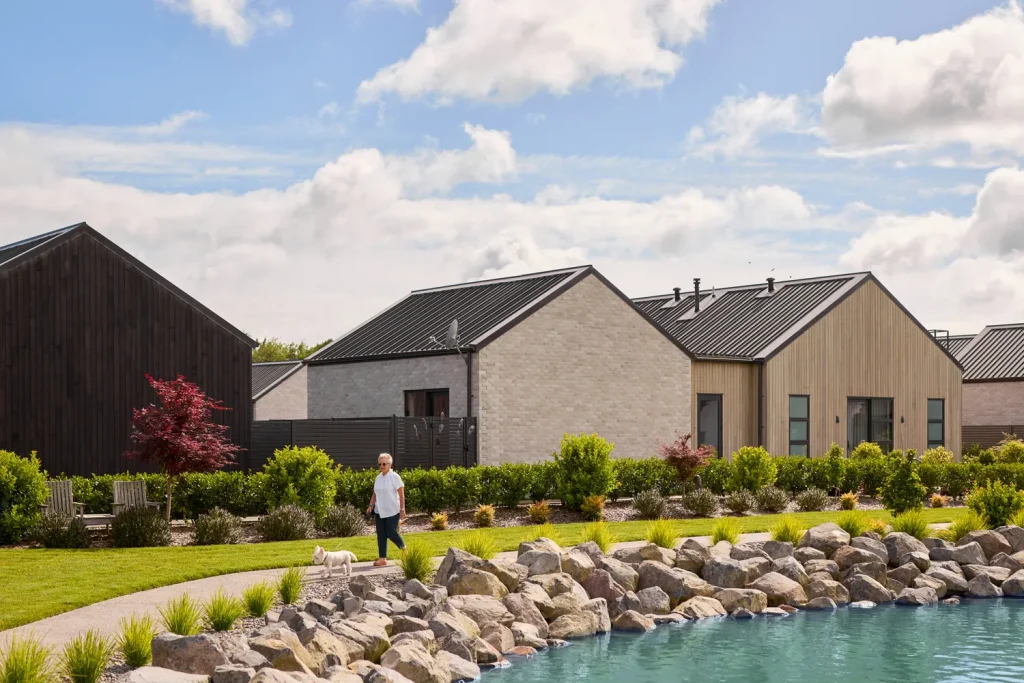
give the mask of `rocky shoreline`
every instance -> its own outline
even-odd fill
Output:
[[[128,683],[381,683],[446,683],[478,679],[484,669],[508,666],[543,649],[562,646],[571,640],[611,631],[646,632],[660,625],[716,617],[740,619],[784,617],[799,610],[834,610],[839,606],[872,607],[885,603],[907,606],[958,604],[960,598],[1024,597],[1024,528],[1009,527],[969,533],[955,545],[937,538],[918,539],[899,532],[882,537],[870,532],[854,538],[831,522],[807,530],[798,545],[773,541],[710,545],[688,538],[672,551],[650,544],[605,554],[592,541],[565,550],[546,538],[520,544],[517,560],[484,560],[452,547],[429,586],[414,580],[386,589],[359,575],[337,592],[273,611],[249,633],[207,634],[185,637],[164,633],[153,639],[153,665],[129,672],[119,679]]]

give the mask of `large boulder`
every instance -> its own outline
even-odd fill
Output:
[[[602,557],[597,563],[597,567],[606,571],[611,575],[615,582],[621,586],[627,591],[634,591],[637,589],[639,578],[638,572],[623,562],[610,557]]]
[[[492,597],[477,595],[461,595],[449,597],[447,604],[474,621],[479,626],[489,622],[497,622],[509,626],[515,620],[513,616],[500,601]]]
[[[966,534],[956,542],[955,546],[964,546],[974,542],[978,543],[983,550],[987,559],[991,559],[1001,552],[1008,555],[1013,552],[1012,546],[1003,535],[992,530],[977,530]]]
[[[441,661],[434,658],[423,646],[416,642],[406,641],[392,647],[383,654],[380,661],[382,666],[396,671],[415,683],[451,683],[451,672]]]
[[[630,610],[618,615],[613,622],[613,629],[618,631],[633,632],[645,632],[655,629],[654,621],[649,617]]]
[[[215,638],[207,634],[202,634],[191,636],[180,636],[169,633],[162,633],[152,639],[152,665],[156,667],[170,669],[184,673],[212,676],[217,667],[230,664],[228,657]],[[301,648],[296,636],[295,643]]]
[[[118,679],[118,683],[210,683],[210,677],[206,675],[184,673],[165,668],[153,666],[146,666],[130,671],[122,677]],[[294,683],[294,680],[284,680],[288,676],[280,672],[274,672],[272,680],[265,677],[260,683]]]
[[[481,638],[489,644],[500,653],[506,653],[512,650],[516,646],[515,637],[511,629],[497,623],[490,623],[481,628]]]
[[[251,639],[249,643],[251,649],[256,651],[265,657],[273,668],[285,671],[311,673],[319,667],[320,663],[301,643],[295,633],[282,631],[272,636],[263,636]],[[367,649],[362,643],[356,643],[363,650]],[[356,642],[349,638],[349,642]]]
[[[795,549],[792,556],[802,564],[806,564],[812,560],[823,560],[827,559],[825,553],[817,549],[807,546],[803,547],[799,547]]]
[[[595,541],[587,541],[577,545],[573,549],[588,555],[594,563],[596,567],[599,558],[604,557],[604,553]]]
[[[838,564],[832,560],[823,559],[809,560],[803,567],[808,576],[818,573],[826,573],[830,575],[832,579],[838,579],[841,573]]]
[[[927,573],[932,568],[943,569],[953,573],[962,577],[964,576],[963,571],[959,563],[952,561],[939,561],[931,563],[930,567],[923,572]]]
[[[679,604],[673,611],[691,620],[695,620],[728,615],[721,602],[714,598],[706,596],[696,596]]]
[[[516,562],[528,568],[528,576],[534,576],[548,574],[558,574],[562,572],[561,559],[560,551],[541,550],[541,549],[528,551],[519,555]]]
[[[773,562],[771,571],[782,575],[806,587],[809,583],[809,577],[803,566],[793,557],[783,557]],[[756,578],[748,582],[752,583]]]
[[[494,559],[481,564],[479,569],[485,572],[492,574],[504,585],[508,592],[513,592],[517,590],[522,581],[526,579],[529,571],[527,567],[514,561],[503,559]]]
[[[832,560],[836,562],[840,570],[844,571],[854,565],[865,563],[882,563],[884,572],[884,567],[888,560],[887,555],[883,557],[871,551],[858,548],[851,545],[841,547],[832,555]]]
[[[832,599],[825,597],[816,597],[809,600],[804,609],[811,611],[835,611],[837,608],[837,603]]]
[[[629,592],[624,595],[614,602],[608,605],[609,613],[613,620],[620,614],[626,611],[631,611],[642,612],[643,609],[636,594],[632,592]]]
[[[527,582],[522,584],[518,592],[512,595],[521,595],[528,599],[543,613],[550,610],[552,606],[551,602],[551,598],[545,590],[540,586],[536,584]]]
[[[979,543],[973,541],[971,542],[949,548],[934,548],[929,552],[929,556],[932,561],[953,562],[962,565],[972,564],[979,565],[988,565],[988,558],[984,550]]]
[[[675,552],[661,547],[650,542],[640,546],[620,548],[613,553],[611,557],[627,564],[640,564],[646,561],[653,561],[660,562],[668,566],[674,566],[675,556]]]
[[[941,599],[945,596],[947,588],[945,582],[937,578],[923,574],[921,574],[914,579],[910,587],[919,588],[930,588],[935,591],[938,598]]]
[[[589,601],[583,605],[583,610],[591,613],[596,617],[597,621],[596,633],[606,633],[611,630],[612,624],[607,603],[604,598],[596,598]]]
[[[594,563],[590,556],[583,552],[576,550],[571,550],[562,554],[561,562],[563,571],[569,574],[573,579],[582,584],[596,568]]]
[[[868,576],[880,584],[884,585],[887,580],[886,565],[876,558],[869,562],[860,563],[850,566],[842,575],[842,580],[845,585],[849,580],[858,575]]]
[[[519,557],[531,551],[543,551],[560,553],[561,549],[557,543],[551,539],[541,537],[531,541],[524,541],[519,544],[517,553]]]
[[[351,664],[348,669],[356,674],[365,683],[414,683],[397,671],[379,665],[366,660],[360,660]],[[293,678],[293,682],[306,683],[305,681]]]
[[[689,549],[679,548],[676,553],[675,560],[676,567],[699,575],[708,559],[705,555]]]
[[[461,596],[474,595],[487,596],[499,600],[510,592],[495,574],[477,569],[467,568],[455,575],[449,582],[447,586],[450,596]]]
[[[976,565],[966,565],[962,568],[965,577],[969,582],[979,575],[986,575],[995,585],[999,585],[1005,581],[1013,572],[1007,569],[1000,567]]]
[[[1011,551],[1005,554],[1011,555],[1018,552],[1024,551],[1024,528],[1012,525],[997,527],[994,531],[1002,535],[1007,542],[1011,545]]]
[[[436,653],[440,645],[430,629],[421,631],[408,632],[397,635],[391,639],[392,646],[405,641],[415,641],[432,653]]]
[[[738,544],[730,549],[730,557],[735,560],[740,561],[752,558],[759,557],[770,560],[772,559],[763,549],[764,541],[753,541]]]
[[[728,588],[716,592],[714,596],[728,613],[732,613],[739,609],[744,609],[753,614],[759,614],[768,606],[767,595],[759,590]]]
[[[925,574],[945,582],[947,594],[964,594],[967,590],[967,582],[962,576],[942,568],[933,566]]]
[[[837,548],[850,544],[850,535],[836,524],[832,523],[826,523],[811,528],[805,532],[798,545],[800,547],[809,547],[823,552],[827,558],[831,558]]]
[[[967,583],[967,587],[966,596],[970,598],[989,598],[1002,597],[1003,594],[1000,588],[995,585],[988,575],[982,573],[977,575]]]
[[[350,662],[365,658],[366,652],[363,647],[353,641],[338,636],[323,626],[318,626],[298,634],[300,641],[316,665],[309,668],[321,674],[332,666],[337,665],[347,666]]]
[[[778,541],[770,540],[764,542],[761,549],[772,561],[786,557],[794,556],[794,548],[792,543],[784,541]]]
[[[713,586],[724,588],[743,588],[747,583],[746,572],[738,560],[720,557],[714,557],[703,566],[700,576]]]
[[[457,548],[450,547],[440,565],[434,577],[434,583],[440,586],[446,586],[453,575],[462,568],[476,568],[483,564],[485,560]],[[357,581],[366,578],[362,576],[355,576],[350,583],[350,590],[358,597],[366,597],[359,593],[354,585]]]
[[[886,535],[882,541],[886,548],[888,553],[888,564],[898,567],[898,561],[900,557],[907,553],[914,552],[920,552],[929,553],[928,549],[921,541],[910,535],[903,532],[893,532]]]
[[[514,622],[511,628],[515,641],[517,647],[521,646],[532,647],[536,649],[542,649],[546,648],[546,638],[541,636],[537,627],[531,624],[520,622]],[[544,630],[544,636],[547,636],[547,626],[545,623]]]
[[[1024,565],[1012,556],[1004,553],[1000,553],[990,559],[989,566],[1005,568],[1012,574],[1024,568]],[[1020,527],[1012,527],[1016,529]]]
[[[913,563],[908,563],[886,572],[887,577],[900,582],[909,587],[915,578],[922,573]]]
[[[640,612],[649,615],[667,614],[671,608],[671,602],[669,596],[663,589],[658,586],[652,586],[636,592],[636,595],[640,603]]]
[[[395,636],[402,633],[429,630],[429,624],[424,620],[407,616],[400,615],[395,617],[392,624],[391,636]]]
[[[769,606],[777,606],[785,604],[799,607],[807,602],[806,592],[801,584],[777,572],[770,572],[752,583],[748,587],[762,592],[766,594]]]
[[[846,587],[837,581],[829,580],[816,580],[811,582],[806,589],[806,594],[809,600],[822,597],[831,599],[835,603],[841,605],[850,603],[850,594]]]
[[[529,624],[537,628],[539,638],[546,639],[548,634],[547,622],[535,603],[528,596],[518,593],[513,593],[503,598],[503,605],[514,617],[514,621]]]
[[[597,632],[598,624],[598,618],[592,611],[580,611],[560,616],[549,624],[549,639],[565,640],[593,635]]]
[[[919,571],[924,572],[928,570],[931,564],[930,555],[919,551],[907,553],[900,556],[897,561],[897,566],[903,566],[908,564],[912,564],[917,567]]]
[[[711,585],[696,575],[681,569],[671,568],[655,561],[645,561],[640,565],[639,578],[639,586],[640,590],[653,586],[658,586],[668,595],[673,605],[696,596],[711,596],[714,591]]]
[[[435,658],[441,666],[446,667],[450,673],[450,679],[452,682],[459,681],[470,681],[479,679],[481,675],[480,667],[476,664],[451,653],[446,651],[436,653]]]
[[[1001,586],[1004,596],[1017,598],[1024,597],[1024,569],[1015,573],[1005,580]]]
[[[363,678],[358,675],[346,667],[338,666],[333,666],[321,675],[321,679],[330,683],[363,683]],[[396,675],[401,675],[396,672],[392,672]]]
[[[892,602],[895,596],[882,584],[866,575],[855,575],[845,584],[849,591],[851,600],[855,602],[868,601],[878,604]]]
[[[318,620],[327,618],[334,614],[338,610],[338,606],[330,601],[318,599],[310,599],[304,606],[304,611],[308,613]]]
[[[611,575],[606,570],[600,569],[595,569],[581,584],[589,597],[592,599],[597,598],[603,598],[610,604],[626,593],[625,589],[614,581]]]
[[[897,597],[895,602],[899,605],[916,606],[924,606],[937,604],[939,598],[934,590],[925,586],[924,588],[904,588]]]
[[[552,609],[544,615],[549,621],[570,613],[582,611],[583,601],[571,593],[563,593],[552,599]]]
[[[746,583],[750,583],[760,577],[772,570],[773,564],[773,560],[766,557],[754,557],[739,561],[740,565],[744,572],[746,577]],[[785,559],[793,559],[791,558],[782,558]]]
[[[888,550],[883,542],[874,538],[859,536],[851,539],[850,545],[854,548],[874,553],[882,562],[887,564],[889,560],[888,555]]]
[[[541,587],[546,594],[552,598],[564,593],[574,592],[578,586],[580,595],[585,595],[586,591],[568,574],[564,573],[558,573],[556,574],[548,574],[531,577],[525,581],[520,590],[526,590],[528,586],[534,585]]]
[[[430,629],[438,640],[444,640],[455,635],[465,637],[475,637],[480,635],[479,627],[473,620],[457,611],[446,607],[427,621]],[[341,627],[336,623],[332,628],[336,633]]]

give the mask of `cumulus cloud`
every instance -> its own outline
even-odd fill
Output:
[[[948,29],[905,41],[890,37],[872,37],[857,41],[850,47],[841,70],[829,76],[822,95],[821,125],[825,135],[840,152],[906,146],[919,149],[932,149],[951,144],[963,144],[980,153],[1003,151],[1024,154],[1024,14],[1017,0],[1009,2]]]
[[[424,40],[408,58],[384,68],[358,86],[359,101],[374,101],[391,92],[407,99],[433,95],[439,103],[449,103],[458,98],[512,102],[522,101],[543,90],[560,96],[603,79],[635,88],[659,87],[672,79],[683,63],[682,47],[705,34],[710,10],[720,0],[604,0],[598,12],[590,0],[563,0],[555,3],[544,0],[460,0],[442,24],[429,30]]]
[[[694,126],[689,132],[687,139],[690,150],[698,156],[712,157],[719,154],[728,157],[735,157],[753,152],[762,138],[777,133],[795,133],[809,131],[809,124],[802,100],[794,94],[784,97],[772,96],[762,92],[752,97],[728,96],[718,105],[705,126]]]
[[[232,45],[239,46],[247,44],[257,30],[272,30],[290,27],[293,19],[289,11],[279,8],[271,8],[266,11],[255,9],[253,0],[158,0],[163,4],[178,12],[191,15],[194,23],[199,26],[205,26],[222,33]]]

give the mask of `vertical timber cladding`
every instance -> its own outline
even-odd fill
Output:
[[[144,374],[171,380],[179,373],[234,410],[214,415],[214,419],[230,426],[229,437],[244,448],[249,444],[251,413],[251,350],[248,343],[86,232],[77,235],[0,274],[0,447],[24,454],[36,449],[49,475],[99,474],[148,469],[122,455],[129,446],[132,410],[158,401]]]
[[[834,443],[847,447],[847,397],[893,397],[894,448],[924,451],[927,446],[927,399],[944,398],[946,447],[959,455],[961,447],[962,371],[929,334],[916,324],[885,291],[872,280],[867,281],[767,362],[765,368],[766,446],[772,454],[785,454],[788,450],[788,397],[792,394],[810,395],[810,455],[819,457]]]
[[[722,394],[722,447],[720,455],[728,459],[739,447],[757,445],[757,417],[758,365],[748,362],[714,361],[695,360],[692,366],[692,404],[691,421],[693,434],[689,445],[697,447],[697,395],[702,394]]]

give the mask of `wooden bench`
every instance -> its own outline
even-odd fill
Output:
[[[68,480],[51,480],[46,482],[48,493],[48,500],[40,506],[42,514],[71,518],[76,516],[84,518],[84,503],[73,501],[72,481]]]
[[[162,506],[160,502],[148,502],[145,481],[141,480],[121,481],[114,480],[113,485],[113,500],[112,511],[115,516],[126,509],[136,507],[153,507],[158,509]]]

